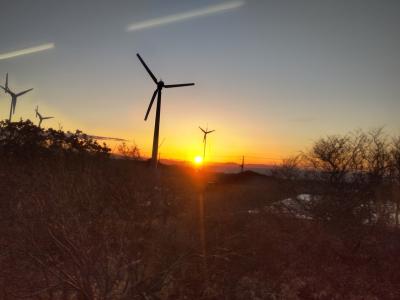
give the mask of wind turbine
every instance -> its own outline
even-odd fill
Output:
[[[170,85],[165,84],[161,79],[157,80],[155,76],[146,64],[139,54],[136,55],[154,82],[157,86],[157,87],[153,94],[144,119],[146,121],[154,101],[157,95],[157,100],[156,115],[154,133],[153,140],[152,157],[151,161],[153,166],[157,168],[158,151],[159,141],[158,143],[159,137],[160,118],[161,104],[161,96],[163,88],[171,88],[189,86],[193,86],[195,83],[174,84]]]
[[[9,118],[9,122],[11,122],[12,115],[15,113],[16,106],[18,97],[19,97],[32,90],[34,89],[32,88],[19,93],[15,93],[10,90],[8,86],[8,72],[6,75],[6,79],[5,86],[0,86],[3,90],[11,96],[11,102]]]
[[[36,113],[36,117],[39,118],[39,122],[38,126],[40,129],[42,121],[45,120],[55,118],[53,117],[44,117],[40,114],[38,110],[38,106],[36,106],[35,113]]]
[[[208,127],[208,125],[206,130],[205,130],[201,127],[199,126],[200,129],[203,133],[204,134],[203,139],[204,148],[203,153],[203,163],[205,160],[205,155],[206,147],[207,135],[215,131],[216,130],[210,130],[209,132]]]

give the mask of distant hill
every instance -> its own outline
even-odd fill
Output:
[[[220,183],[237,183],[256,182],[270,180],[271,180],[272,177],[268,175],[262,174],[259,173],[254,171],[248,170],[245,171],[241,173],[219,173],[217,176],[217,181]]]
[[[229,163],[211,163],[207,164],[207,170],[212,172],[221,173],[240,173],[241,169],[239,164],[235,163],[227,162]],[[273,167],[272,165],[262,164],[245,164],[245,171],[251,171],[256,172],[260,174],[266,175],[270,175]],[[192,162],[170,159],[161,159],[161,163],[167,165],[192,166]]]

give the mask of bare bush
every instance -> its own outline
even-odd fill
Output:
[[[399,255],[400,239],[398,232],[386,226],[372,226],[364,222],[370,216],[374,223],[373,214],[362,215],[359,209],[375,212],[374,198],[382,196],[369,187],[372,169],[368,164],[367,153],[371,158],[376,148],[370,148],[370,135],[362,148],[350,155],[344,153],[343,149],[353,150],[361,142],[350,134],[344,148],[324,143],[331,154],[325,156],[322,146],[313,158],[319,167],[309,177],[304,169],[306,157],[287,161],[287,172],[280,178],[257,175],[242,181],[216,181],[205,189],[198,188],[210,180],[186,169],[163,167],[159,177],[141,161],[110,159],[103,156],[73,155],[38,155],[28,160],[15,156],[0,157],[0,298],[9,300],[20,299],[77,299],[138,299],[142,300],[173,299],[400,299]],[[264,206],[299,192],[317,196],[311,201],[324,201],[309,208],[316,218],[304,219],[265,210]],[[380,184],[399,183],[395,163],[400,156],[396,142],[389,143],[390,170],[385,172]],[[348,231],[355,222],[360,226],[345,237],[317,220],[342,222]],[[326,157],[337,157],[335,168],[323,161]],[[351,168],[339,162],[352,157]],[[344,212],[351,207],[351,213]]]
[[[393,190],[392,188],[393,196],[393,201],[395,205],[395,223],[397,228],[399,225],[400,203],[400,136],[397,137],[393,138],[391,145],[390,154],[390,172],[393,184]]]
[[[396,174],[396,150],[398,146],[396,139],[391,145],[388,138],[383,129],[379,128],[365,133],[360,130],[344,135],[333,135],[317,140],[310,149],[302,154],[301,158],[285,160],[275,174],[282,178],[297,183],[291,185],[295,193],[306,193],[311,195],[311,213],[317,219],[347,226],[351,223],[358,224],[392,223],[393,203],[398,203],[392,197],[391,178]]]
[[[140,160],[141,158],[140,150],[137,146],[136,144],[132,145],[127,145],[124,141],[122,144],[118,145],[117,149],[117,153],[127,159]]]
[[[302,156],[299,155],[290,157],[283,159],[280,165],[276,166],[272,171],[272,175],[279,178],[286,180],[294,180],[299,178],[301,174],[301,157]]]

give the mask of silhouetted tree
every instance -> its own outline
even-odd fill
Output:
[[[390,167],[390,147],[387,136],[385,134],[382,128],[374,129],[368,132],[368,143],[365,148],[365,171],[367,178],[367,184],[365,188],[369,190],[369,198],[372,202],[374,206],[376,222],[385,223],[390,222],[391,207],[388,206],[391,204],[390,197],[391,190],[389,180],[388,182]]]
[[[390,161],[391,159],[390,167],[390,171],[393,184],[393,201],[395,205],[395,223],[397,228],[399,225],[400,203],[400,136],[397,137],[393,138],[391,147],[390,152]]]
[[[282,165],[273,173],[284,180],[294,182],[291,187],[295,193],[309,193],[311,197],[311,205],[307,205],[312,211],[310,212],[315,218],[345,226],[352,224],[363,224],[386,223],[391,221],[392,205],[391,178],[397,174],[396,168],[398,141],[394,140],[391,147],[384,130],[380,128],[368,132],[358,131],[344,135],[331,135],[320,139],[315,142],[309,151],[305,152],[301,156],[283,161]],[[291,190],[287,186],[285,190]]]
[[[78,130],[74,133],[66,132],[59,130],[55,130],[51,128],[47,129],[42,129],[35,125],[29,120],[25,121],[21,120],[18,122],[0,121],[0,154],[4,157],[11,156],[28,158],[36,155],[45,154],[49,155],[66,154],[87,154],[100,156],[104,156],[108,154],[110,150],[105,144],[101,145]]]
[[[309,152],[304,153],[303,157],[304,165],[314,170],[314,181],[310,183],[309,188],[312,195],[316,196],[313,205],[313,212],[317,218],[338,224],[342,224],[346,226],[350,223],[356,223],[361,224],[367,219],[371,219],[372,212],[370,209],[369,199],[364,196],[369,192],[366,189],[366,178],[364,174],[365,162],[365,149],[368,144],[368,138],[366,134],[362,132],[340,136],[335,135],[320,139],[316,141]]]

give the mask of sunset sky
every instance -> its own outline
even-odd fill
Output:
[[[155,86],[135,55],[139,52],[157,77],[169,83],[195,82],[196,86],[164,90],[161,117],[160,141],[165,140],[160,150],[162,157],[189,160],[202,152],[202,134],[197,126],[206,126],[217,131],[209,135],[207,152],[210,160],[239,162],[244,154],[248,162],[271,163],[309,147],[314,140],[327,134],[344,133],[358,128],[367,129],[384,126],[388,134],[400,134],[400,1],[342,0],[333,1],[323,0],[307,1],[227,0],[223,1],[199,0],[106,0],[87,1],[77,0],[1,0],[0,9],[0,85],[4,85],[5,73],[9,72],[9,86],[17,91],[35,88],[19,100],[14,118],[34,118],[34,108],[38,104],[41,113],[56,117],[42,124],[57,129],[60,122],[65,130],[80,129],[91,134],[124,138],[135,142],[146,156],[151,154],[155,107],[146,123],[143,119]],[[0,92],[0,119],[8,118],[10,102],[7,95]]]

